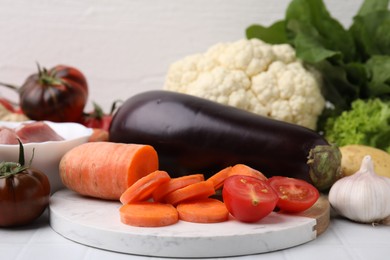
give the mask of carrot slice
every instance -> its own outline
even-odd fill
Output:
[[[177,205],[177,210],[179,215],[179,219],[184,221],[198,223],[215,223],[227,221],[229,216],[229,213],[225,205],[222,201],[215,199],[210,198],[206,198],[206,199],[190,201],[188,202],[183,202]]]
[[[215,190],[217,190],[222,187],[225,180],[229,176],[232,169],[232,168],[233,167],[229,166],[225,168],[216,173],[208,178],[207,181],[208,181],[212,182]]]
[[[267,180],[267,178],[264,174],[259,171],[248,166],[244,164],[238,164],[234,165],[229,173],[229,176],[236,175],[241,175],[250,176],[263,180]]]
[[[120,197],[120,201],[124,204],[138,202],[147,200],[152,197],[152,194],[158,186],[167,182],[171,179],[168,173],[164,171],[157,170],[141,178],[128,188],[126,190]]]
[[[191,174],[193,175],[188,175],[171,179],[170,181],[161,185],[153,192],[152,196],[154,200],[154,201],[161,202],[165,202],[164,197],[171,192],[197,182],[204,181],[204,175],[202,174]]]
[[[182,188],[176,190],[168,194],[163,198],[166,202],[175,206],[179,203],[187,200],[208,198],[210,196],[215,194],[215,190],[213,185],[212,182],[206,181],[203,181],[195,183],[186,186]]]
[[[61,159],[59,166],[60,177],[64,185],[68,188],[82,195],[111,200],[118,200],[123,192],[138,179],[158,169],[158,156],[156,151],[151,145],[129,144],[106,142],[88,142],[75,147],[67,152]]]
[[[121,206],[119,210],[120,212],[120,219],[122,223],[133,226],[144,227],[160,227],[174,224],[178,222],[178,213],[175,207],[169,204],[165,204],[154,202],[147,202],[143,201],[145,202],[132,203]]]

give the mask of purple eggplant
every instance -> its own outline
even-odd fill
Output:
[[[181,176],[195,173],[203,173],[206,178],[225,167],[237,164],[245,164],[260,171],[268,177],[275,176],[284,176],[298,178],[308,181],[313,184],[320,190],[327,190],[340,176],[341,153],[337,147],[328,143],[319,133],[304,127],[268,118],[233,107],[224,105],[194,96],[169,91],[157,90],[138,94],[127,99],[114,115],[109,131],[110,141],[114,142],[148,144],[155,148],[159,156],[160,169],[165,170],[173,177]]]

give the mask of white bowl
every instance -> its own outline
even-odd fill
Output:
[[[45,121],[54,131],[65,139],[61,141],[50,141],[38,143],[29,143],[23,144],[26,164],[28,164],[31,158],[33,150],[34,148],[34,156],[31,167],[39,170],[46,174],[50,182],[52,195],[56,191],[65,187],[64,186],[59,175],[59,162],[64,154],[71,149],[83,143],[87,142],[89,138],[92,134],[93,130],[77,123],[57,123]],[[19,144],[11,145],[0,144],[0,161],[13,161],[18,162],[19,154]],[[4,126],[14,128],[25,122],[10,122],[0,121],[0,127]]]

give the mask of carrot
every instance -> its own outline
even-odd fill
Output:
[[[188,202],[183,202],[177,205],[177,210],[179,215],[179,219],[185,221],[189,222],[202,223],[213,223],[222,222],[228,220],[229,213],[225,205],[222,201],[215,199],[210,198],[206,198],[206,199],[190,201]]]
[[[213,186],[212,182],[206,181],[199,181],[201,182],[194,183],[186,186],[182,188],[176,190],[168,194],[163,198],[166,202],[175,206],[181,202],[188,200],[195,199],[200,199],[207,198],[210,196],[215,194],[215,190]]]
[[[222,187],[225,180],[229,175],[233,167],[229,166],[225,168],[214,174],[206,180],[212,182],[215,190],[217,190]]]
[[[167,172],[157,170],[141,178],[128,188],[126,190],[120,197],[120,201],[124,204],[138,202],[147,200],[152,197],[152,194],[158,186],[168,182],[171,178]]]
[[[204,181],[204,177],[203,174],[192,174],[190,175],[183,176],[181,177],[173,178],[168,182],[161,185],[153,192],[152,196],[154,201],[161,202],[165,202],[164,197],[171,192],[197,182]]]
[[[118,200],[124,191],[136,181],[146,175],[158,169],[158,157],[157,153],[153,147],[149,145],[133,144],[126,144],[107,142],[89,142],[80,145],[68,151],[62,158],[59,165],[59,170],[61,179],[64,185],[68,188],[83,195],[103,199],[114,200]]]
[[[175,207],[169,204],[165,204],[154,202],[138,202],[136,203],[132,203],[121,206],[119,210],[120,214],[120,219],[122,223],[133,226],[144,227],[160,227],[174,224],[178,222],[178,213]]]
[[[236,175],[243,175],[255,177],[262,180],[267,180],[267,178],[264,174],[259,171],[252,168],[244,164],[237,164],[233,166],[229,173],[229,176]]]

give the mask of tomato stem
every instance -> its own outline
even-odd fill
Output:
[[[4,162],[0,163],[0,179],[10,177],[8,176],[14,175],[23,171],[28,168],[28,167],[18,164],[20,163],[10,162]]]
[[[18,138],[19,146],[19,162],[1,162],[0,165],[0,179],[9,177],[9,176],[17,174],[29,168],[32,162],[34,155],[34,150],[36,149],[33,149],[31,158],[28,165],[25,165],[24,148],[22,143]]]
[[[0,82],[0,85],[16,91],[19,92],[19,87],[11,84]]]
[[[38,80],[40,84],[44,86],[53,85],[66,85],[64,84],[65,82],[64,81],[57,77],[57,72],[54,68],[52,71],[48,71],[45,67],[42,68],[39,63],[37,63],[38,73]]]

